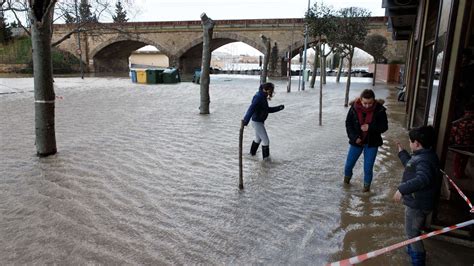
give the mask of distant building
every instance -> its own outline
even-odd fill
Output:
[[[169,58],[165,55],[158,51],[134,51],[129,58],[129,64],[131,68],[139,68],[160,67],[169,67]]]

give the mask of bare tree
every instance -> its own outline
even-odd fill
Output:
[[[271,49],[270,65],[270,72],[273,73],[276,71],[278,62],[278,54],[279,50],[278,47],[277,42],[274,42],[274,44],[272,48]]]
[[[325,77],[326,59],[328,55],[332,53],[335,39],[334,36],[337,30],[337,26],[335,18],[336,16],[335,11],[329,6],[327,6],[322,3],[318,4],[317,1],[312,8],[308,11],[305,17],[305,21],[308,23],[310,36],[318,40],[318,44],[316,49],[319,49],[322,64],[320,65],[321,71],[320,75],[324,85],[325,83]],[[330,48],[327,52],[325,48],[326,44],[329,45]]]
[[[314,88],[315,80],[316,80],[317,70],[320,64],[319,55],[320,51],[319,46],[319,41],[313,48],[315,51],[315,58],[313,64],[311,79],[310,84],[310,88]]]
[[[347,51],[344,50],[344,46],[340,44],[337,44],[335,47],[335,53],[338,54],[339,60],[338,65],[338,69],[336,79],[336,83],[339,83],[342,72],[342,68],[344,64],[344,60],[347,56]]]
[[[322,125],[322,96],[323,84],[325,84],[326,66],[326,59],[328,55],[333,51],[332,47],[327,53],[325,50],[326,44],[333,42],[334,36],[336,30],[335,17],[334,11],[329,7],[322,4],[322,3],[318,5],[317,1],[312,8],[307,12],[305,19],[308,25],[309,29],[309,34],[318,40],[318,43],[316,47],[320,60],[320,78],[319,121],[319,125]],[[311,84],[313,88],[314,86],[315,74],[313,74]],[[318,61],[316,56],[315,63]]]
[[[263,35],[260,36],[265,48],[264,60],[263,61],[262,71],[260,79],[260,84],[262,84],[266,82],[268,73],[268,69],[269,61],[271,54],[271,41],[270,39]]]
[[[366,51],[371,54],[374,58],[374,71],[373,75],[372,86],[375,86],[376,75],[377,71],[377,63],[379,63],[384,57],[385,49],[386,51],[388,41],[385,37],[379,34],[373,34],[366,37],[364,46],[365,50]]]
[[[108,16],[112,17],[115,13],[112,8],[115,4],[115,0],[93,0],[89,1],[83,0],[63,0],[56,3],[54,13],[54,20],[50,21],[53,23],[61,20],[74,26],[71,31],[65,34],[55,42],[51,44],[53,47],[57,46],[61,43],[70,38],[76,33],[81,32],[94,31],[100,29],[104,29],[115,30],[122,33],[126,33],[118,27],[113,27],[99,23],[98,23],[104,16]],[[10,0],[0,0],[0,3],[4,4],[4,9],[12,13],[16,20],[19,27],[21,27],[27,34],[31,36],[28,23],[25,26],[25,22],[22,18],[22,13],[27,12],[28,8],[26,1]],[[130,7],[133,1],[134,0],[124,0],[123,2],[125,7]],[[79,6],[79,10],[76,13],[76,6]],[[30,22],[26,19],[26,23]],[[76,4],[80,1],[79,5]]]
[[[200,114],[210,114],[209,108],[210,100],[209,92],[210,74],[210,68],[211,54],[210,43],[212,39],[213,33],[213,29],[215,24],[213,20],[203,13],[201,15],[201,20],[203,28],[203,44],[202,59],[201,74],[200,93],[201,99],[200,110]]]
[[[347,51],[348,67],[348,75],[346,87],[344,107],[348,107],[349,95],[351,81],[352,63],[354,52],[356,46],[362,46],[368,31],[368,26],[370,13],[367,9],[355,7],[351,7],[347,8],[339,9],[337,21],[338,27],[335,37],[335,42],[343,45],[343,50]]]

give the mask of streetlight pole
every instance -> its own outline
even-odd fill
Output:
[[[305,80],[306,68],[307,53],[308,37],[308,25],[309,24],[305,23],[304,36],[304,49],[303,68],[303,73],[302,84],[302,89],[304,92],[305,86]],[[307,12],[309,12],[310,8],[310,0],[308,0],[308,5]]]

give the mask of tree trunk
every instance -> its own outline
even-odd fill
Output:
[[[321,72],[321,77],[323,84],[326,84],[326,70],[325,72],[326,66],[326,62],[327,56],[325,52],[325,44],[323,44],[321,50],[321,56],[322,58],[320,66]]]
[[[323,54],[322,56],[321,65],[321,77],[324,85],[325,83],[326,85],[326,62],[327,56]]]
[[[351,81],[352,60],[353,58],[354,51],[354,47],[352,46],[351,45],[349,55],[348,61],[349,59],[348,68],[348,76],[346,85],[345,100],[344,106],[347,107],[348,107],[349,97],[349,93]]]
[[[336,78],[336,82],[339,83],[340,81],[341,74],[342,68],[344,57],[340,57],[339,61],[339,65],[337,74]]]
[[[288,93],[291,92],[291,60],[292,59],[291,56],[292,47],[290,46],[289,45],[288,54],[287,71],[287,76],[288,80],[287,87],[287,91]]]
[[[315,59],[313,64],[312,75],[310,84],[310,88],[314,88],[317,73],[317,69],[319,57],[319,46],[317,46],[315,50]]]
[[[320,80],[320,84],[319,101],[319,124],[321,127],[322,123],[322,97],[323,83],[322,72],[321,70]],[[320,61],[321,59],[320,66],[322,66],[322,61],[325,60],[324,54],[321,50]]]
[[[266,37],[263,35],[261,35],[262,42],[264,43],[265,51],[264,59],[263,62],[262,71],[260,79],[260,84],[266,83],[268,72],[268,67],[271,51],[271,46],[270,39]]]
[[[34,83],[35,111],[35,125],[36,145],[37,155],[43,157],[57,153],[55,133],[55,96],[53,84],[53,72],[51,52],[52,21],[54,9],[55,0],[49,1],[30,1],[30,5],[29,15],[32,22],[31,27],[31,31],[33,65]]]
[[[374,57],[375,64],[374,62],[374,70],[373,77],[372,86],[375,86],[376,75],[377,71],[377,59],[376,61]]]
[[[209,90],[210,76],[210,66],[211,56],[210,43],[212,39],[213,32],[213,28],[215,24],[213,20],[208,17],[205,13],[201,13],[201,19],[203,27],[203,42],[202,61],[200,83],[200,98],[201,96],[200,105],[200,114],[210,114],[209,108],[210,102]]]

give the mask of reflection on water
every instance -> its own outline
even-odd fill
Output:
[[[56,95],[62,96],[56,103],[56,134],[59,154],[42,159],[35,157],[34,138],[34,111],[31,79],[1,79],[0,85],[14,87],[27,92],[0,95],[1,141],[0,194],[0,261],[6,264],[97,264],[322,264],[366,252],[403,240],[403,208],[390,200],[402,171],[393,151],[393,140],[406,134],[400,122],[403,105],[391,100],[397,92],[384,86],[376,87],[377,97],[388,98],[388,109],[395,112],[376,164],[373,191],[369,194],[362,193],[362,166],[356,166],[353,184],[349,187],[342,186],[342,169],[348,147],[344,125],[347,109],[343,107],[345,83],[337,85],[330,80],[324,91],[323,126],[318,126],[318,89],[287,93],[285,81],[276,81],[276,94],[270,105],[286,104],[285,111],[270,115],[266,123],[271,141],[271,162],[263,162],[260,157],[244,156],[244,191],[238,191],[238,136],[240,121],[258,86],[259,77],[215,75],[211,83],[211,115],[199,115],[199,85],[191,83],[148,85],[132,84],[127,78],[55,78]],[[368,263],[407,264],[405,254],[399,250]],[[370,85],[371,79],[355,78],[351,91],[352,98]],[[253,134],[251,126],[244,131],[244,151],[248,151]]]

